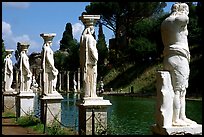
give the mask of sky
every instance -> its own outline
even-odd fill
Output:
[[[74,38],[79,42],[80,37],[84,27],[83,23],[79,20],[79,16],[85,11],[85,7],[91,3],[89,2],[2,2],[2,36],[4,43],[6,49],[12,49],[16,50],[17,46],[17,42],[25,42],[29,44],[28,53],[29,55],[33,52],[41,52],[44,40],[40,36],[41,33],[57,33],[53,40],[52,49],[54,51],[59,50],[59,43],[62,38],[63,32],[65,31],[65,27],[67,23],[72,23],[73,34]],[[109,39],[113,38],[114,36],[113,32],[105,27],[103,27],[103,31],[105,35],[107,45],[109,45]],[[163,10],[166,12],[170,12],[171,5],[175,2],[167,2],[167,7]],[[96,39],[98,35],[98,27],[95,28]],[[16,62],[15,58],[13,53],[12,61],[15,63]]]

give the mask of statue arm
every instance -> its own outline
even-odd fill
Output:
[[[50,53],[46,50],[45,53],[45,59],[47,62],[52,68],[53,69],[55,69],[54,62],[54,60]]]
[[[98,61],[98,51],[97,51],[95,39],[91,39],[90,37],[89,42],[89,48],[91,55],[94,60],[94,61]],[[90,40],[91,40],[91,41],[90,42]]]
[[[31,76],[32,73],[31,73],[29,65],[29,61],[28,61],[27,57],[24,57],[22,61],[23,61],[23,65],[24,65],[26,72],[27,70],[28,76],[28,77],[32,77]]]

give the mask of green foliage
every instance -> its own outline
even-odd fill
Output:
[[[189,16],[188,14],[189,18],[188,31],[188,38],[189,46],[193,45],[191,44],[196,44],[200,42],[202,39],[201,34],[202,36],[202,29],[200,25],[199,27],[199,22],[198,17],[196,11],[196,6],[191,2],[188,3],[189,7]]]
[[[15,117],[15,114],[14,113],[10,111],[7,111],[1,114],[3,115],[1,116],[6,117]]]
[[[2,38],[2,65],[4,65],[4,60],[6,56],[5,48],[4,41]]]
[[[69,128],[65,128],[61,127],[61,125],[57,122],[55,122],[57,121],[53,122],[51,126],[47,128],[47,131],[46,131],[48,135],[74,135],[75,134],[73,130]]]
[[[55,58],[56,62],[55,63],[57,67],[60,71],[72,70],[76,71],[76,70],[79,66],[79,44],[78,44],[76,39],[73,38],[72,29],[71,23],[67,23],[65,29],[64,33],[63,31],[63,36],[60,42],[60,49],[55,54]]]
[[[24,127],[29,126],[31,126],[36,125],[40,123],[40,119],[32,115],[28,115],[26,116],[20,116],[22,117],[18,118],[17,123],[18,124]]]
[[[161,10],[165,5],[164,3],[156,2],[91,2],[90,5],[86,6],[86,13],[89,14],[97,14],[102,15],[101,20],[103,25],[112,30],[117,37],[117,29],[121,27],[123,25],[127,27],[127,25],[131,24],[132,22],[136,22],[141,20],[142,19],[150,16],[154,13],[156,12],[160,12]]]
[[[69,50],[70,46],[74,46],[72,45],[75,44],[73,40],[72,28],[71,23],[67,23],[65,29],[64,33],[63,31],[63,36],[61,40],[60,41],[60,50],[65,50],[65,49]]]
[[[97,45],[98,55],[98,60],[97,64],[98,68],[98,74],[99,76],[97,77],[103,77],[103,74],[102,74],[105,68],[105,61],[108,57],[108,50],[107,45],[105,39],[105,37],[103,33],[102,24],[99,24],[99,30],[97,43],[96,47]]]
[[[139,37],[131,41],[130,45],[129,46],[129,50],[128,50],[130,54],[132,60],[136,61],[140,61],[146,59],[147,59],[153,55],[155,55],[156,51],[156,44],[149,41],[147,38],[143,37]]]
[[[58,70],[61,71],[65,70],[66,67],[65,67],[67,64],[68,63],[64,61],[67,60],[68,56],[68,52],[62,52],[58,50],[58,52],[57,50],[54,54],[55,65]]]

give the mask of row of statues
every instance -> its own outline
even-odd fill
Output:
[[[94,37],[93,36],[95,23],[100,19],[100,15],[84,15],[80,17],[80,20],[84,23],[85,27],[80,40],[80,66],[82,71],[83,83],[83,89],[85,94],[84,97],[89,97],[93,98],[97,97],[96,93],[97,75],[97,70],[98,52],[96,46],[96,41]],[[56,91],[57,76],[59,72],[58,71],[56,67],[54,65],[54,53],[51,48],[52,44],[52,40],[57,35],[53,33],[47,34],[43,33],[39,35],[44,39],[44,42],[42,50],[42,67],[41,67],[43,71],[43,94],[46,95],[53,94],[54,91]],[[24,43],[18,43],[20,50],[20,91],[30,91],[31,84],[32,80],[32,74],[30,69],[29,60],[27,53],[29,45]],[[11,59],[11,56],[12,52],[8,50],[7,52],[9,53],[6,58],[5,69],[5,90],[7,91],[11,89],[11,85],[13,80],[13,67]]]
[[[161,25],[161,32],[164,49],[163,53],[164,57],[163,63],[164,65],[164,70],[169,71],[171,78],[171,82],[173,89],[174,93],[173,102],[173,113],[172,126],[183,126],[197,123],[187,118],[185,113],[186,105],[185,99],[186,93],[186,89],[188,86],[188,82],[190,70],[189,67],[190,57],[190,53],[188,45],[188,40],[187,38],[188,34],[187,25],[189,21],[189,6],[185,3],[174,3],[171,9],[172,11],[169,17],[164,20]],[[80,39],[80,66],[82,75],[84,98],[97,98],[96,90],[97,78],[97,70],[98,52],[96,46],[96,41],[93,36],[95,23],[100,19],[100,15],[83,15],[78,18],[84,23],[85,27]],[[52,40],[56,34],[39,34],[44,40],[42,55],[43,80],[44,86],[44,94],[51,94],[56,90],[56,86],[58,71],[54,65],[54,57],[53,52],[51,48]],[[27,55],[27,48],[25,45],[21,52],[20,71],[21,69],[21,91],[27,91],[30,89],[31,79],[32,74],[29,68],[29,63]],[[5,87],[6,90],[10,90],[13,76],[12,68],[12,64],[10,59],[12,51],[7,51],[7,55],[5,59],[5,81],[7,84]]]
[[[58,71],[55,67],[54,64],[54,55],[52,50],[50,46],[52,45],[52,41],[53,37],[57,34],[40,34],[40,36],[42,36],[44,40],[43,48],[42,53],[43,54],[42,63],[43,75],[44,89],[43,91],[45,95],[52,94],[53,91],[56,91],[56,87]],[[31,87],[31,83],[35,81],[34,85],[36,88],[36,82],[32,73],[30,69],[29,58],[27,54],[29,45],[30,44],[24,43],[17,42],[18,45],[20,50],[20,62],[19,66],[20,74],[20,92],[32,92]],[[11,58],[14,50],[6,50],[6,56],[4,61],[5,63],[4,79],[4,83],[5,91],[9,92],[13,92],[14,90],[15,89],[11,88],[13,80],[13,66]]]

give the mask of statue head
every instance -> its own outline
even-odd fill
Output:
[[[15,51],[12,49],[7,49],[5,50],[6,54],[6,57],[11,57],[13,52]]]
[[[52,43],[53,38],[57,35],[55,33],[51,33],[47,34],[43,33],[39,35],[44,39],[44,43],[48,43],[50,46]]]
[[[28,48],[30,45],[26,43],[18,42],[17,45],[18,47],[19,45],[21,53],[23,50],[25,54],[26,52],[27,54]]]
[[[79,17],[79,20],[81,20],[83,24],[84,24],[86,28],[92,26],[94,26],[99,19],[100,21],[100,15],[83,15]]]

